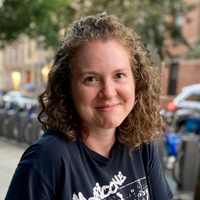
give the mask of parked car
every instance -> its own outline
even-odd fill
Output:
[[[1,135],[9,139],[13,139],[19,142],[25,142],[29,144],[31,144],[35,142],[43,133],[41,126],[37,118],[38,113],[40,108],[37,100],[34,96],[29,93],[25,93],[17,91],[12,91],[7,93],[3,96],[4,106],[0,110],[0,135]]]
[[[161,115],[162,115],[165,122],[170,126],[171,126],[172,130],[176,132],[182,131],[185,126],[187,119],[192,118],[199,117],[200,115],[200,84],[194,84],[196,85],[192,85],[184,87],[183,86],[181,93],[176,96],[173,101],[168,104],[167,108],[161,111]]]
[[[32,95],[31,94],[18,91],[11,91],[7,93],[3,96],[3,102],[8,104],[13,103],[13,104],[22,106],[25,105],[33,105],[38,103],[37,98],[36,98]]]
[[[2,107],[4,103],[3,102],[3,97],[5,93],[5,91],[0,89],[0,109]]]

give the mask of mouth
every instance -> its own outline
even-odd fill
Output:
[[[116,103],[112,104],[108,104],[95,107],[96,110],[103,111],[109,111],[113,110],[119,106],[121,104],[119,103]]]

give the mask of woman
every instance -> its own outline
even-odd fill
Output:
[[[158,200],[172,200],[172,193],[163,174],[153,140],[157,138],[163,122],[159,113],[159,76],[156,69],[151,63],[146,52],[141,46],[134,32],[122,25],[116,17],[105,14],[100,15],[87,17],[74,22],[68,29],[63,42],[56,56],[48,78],[48,83],[45,91],[39,98],[42,109],[39,119],[46,115],[45,119],[41,121],[45,132],[41,139],[28,149],[23,155],[17,168],[7,194],[6,200],[25,199],[87,200],[113,199]]]

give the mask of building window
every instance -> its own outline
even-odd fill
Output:
[[[18,47],[18,57],[17,55],[18,64],[22,64],[23,60],[23,49],[21,44],[19,44]]]
[[[39,36],[37,39],[37,49],[40,50],[38,51],[43,50],[42,41],[43,43],[43,36]]]
[[[5,52],[5,64],[8,65],[10,64],[10,51],[9,47],[6,47]]]
[[[178,63],[172,63],[171,66],[170,71],[169,84],[168,95],[174,95],[176,94],[177,82],[178,67]]]
[[[26,81],[25,79],[26,83],[31,83],[31,72],[30,71],[26,71]]]
[[[17,59],[17,52],[16,45],[13,45],[11,52],[11,61],[12,65],[15,65],[17,60],[16,57]]]
[[[30,40],[28,42],[28,58],[31,58],[32,56],[32,44]]]

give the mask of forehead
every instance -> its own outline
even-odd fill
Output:
[[[92,65],[96,65],[100,66],[104,64],[113,65],[127,65],[128,62],[130,66],[131,58],[129,51],[118,41],[116,40],[102,41],[96,40],[94,41],[88,42],[87,44],[78,51],[77,52],[73,59],[73,67],[74,71],[77,67],[80,68],[82,67],[80,66],[89,67]]]

